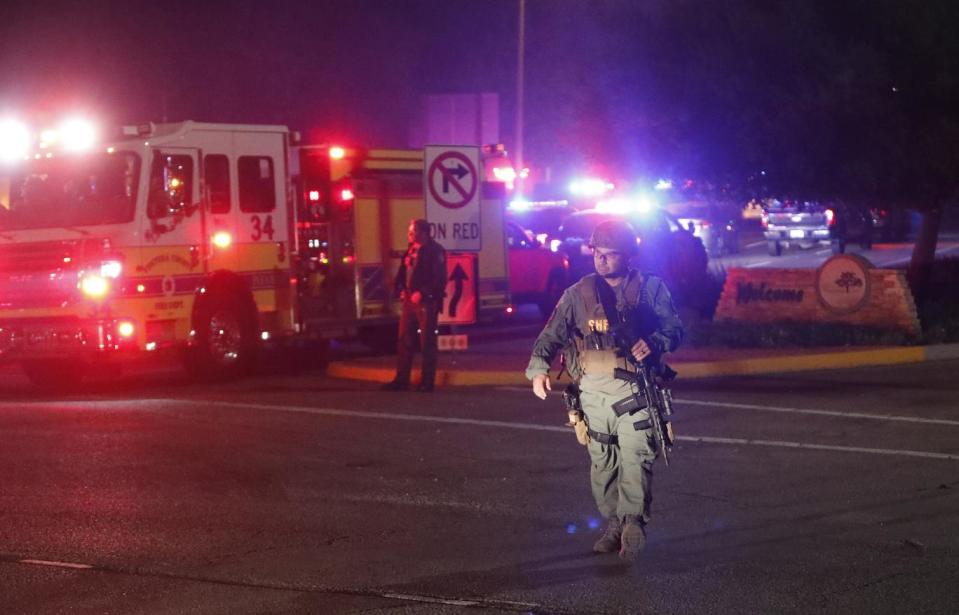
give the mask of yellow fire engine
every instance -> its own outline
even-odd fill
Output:
[[[136,352],[181,347],[190,369],[219,376],[247,369],[263,340],[358,336],[374,341],[393,337],[398,310],[391,283],[407,244],[406,230],[411,218],[424,217],[423,151],[360,149],[295,144],[295,134],[284,127],[188,122],[126,126],[117,138],[100,143],[89,130],[77,126],[39,132],[38,139],[19,126],[0,124],[0,359],[19,362],[34,382],[75,379],[104,359],[120,359]],[[503,192],[494,184],[484,184],[482,207],[483,246],[476,256],[478,302],[481,314],[505,310],[509,306]]]

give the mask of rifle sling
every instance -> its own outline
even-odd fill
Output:
[[[616,302],[614,292],[612,288],[605,279],[598,275],[595,278],[595,283],[596,291],[598,296],[607,320],[611,328],[619,325],[621,321],[619,313],[616,307]]]

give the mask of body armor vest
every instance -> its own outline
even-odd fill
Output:
[[[575,323],[582,336],[575,339],[580,369],[584,375],[612,377],[614,368],[634,369],[616,346],[610,328],[610,324],[600,299],[597,287],[598,275],[592,274],[579,283],[580,298],[585,308],[581,317],[584,321]],[[631,339],[636,340],[647,335],[656,329],[656,318],[649,301],[646,285],[646,277],[637,271],[630,271],[625,281],[621,299],[618,299],[616,308],[619,313],[619,321],[628,324]]]

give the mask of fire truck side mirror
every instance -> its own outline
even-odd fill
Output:
[[[152,233],[156,235],[160,235],[169,232],[171,229],[166,225],[158,222],[154,219],[151,219],[151,229]]]

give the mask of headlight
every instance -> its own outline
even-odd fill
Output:
[[[122,263],[118,261],[104,261],[100,267],[100,276],[107,278],[116,279],[122,274]]]
[[[104,276],[92,273],[87,273],[80,279],[79,286],[82,292],[87,296],[91,298],[102,298],[109,291],[110,285],[108,280]]]
[[[70,151],[82,151],[90,149],[94,144],[96,140],[96,130],[93,124],[85,120],[77,118],[67,119],[60,127],[59,132],[59,140],[62,144],[64,148]]]
[[[119,336],[125,338],[129,338],[133,336],[135,332],[135,327],[132,321],[123,320],[125,321],[120,321],[117,325],[117,332]]]
[[[30,147],[30,135],[29,130],[26,125],[11,119],[0,120],[0,161],[9,162],[23,158],[27,153]]]

